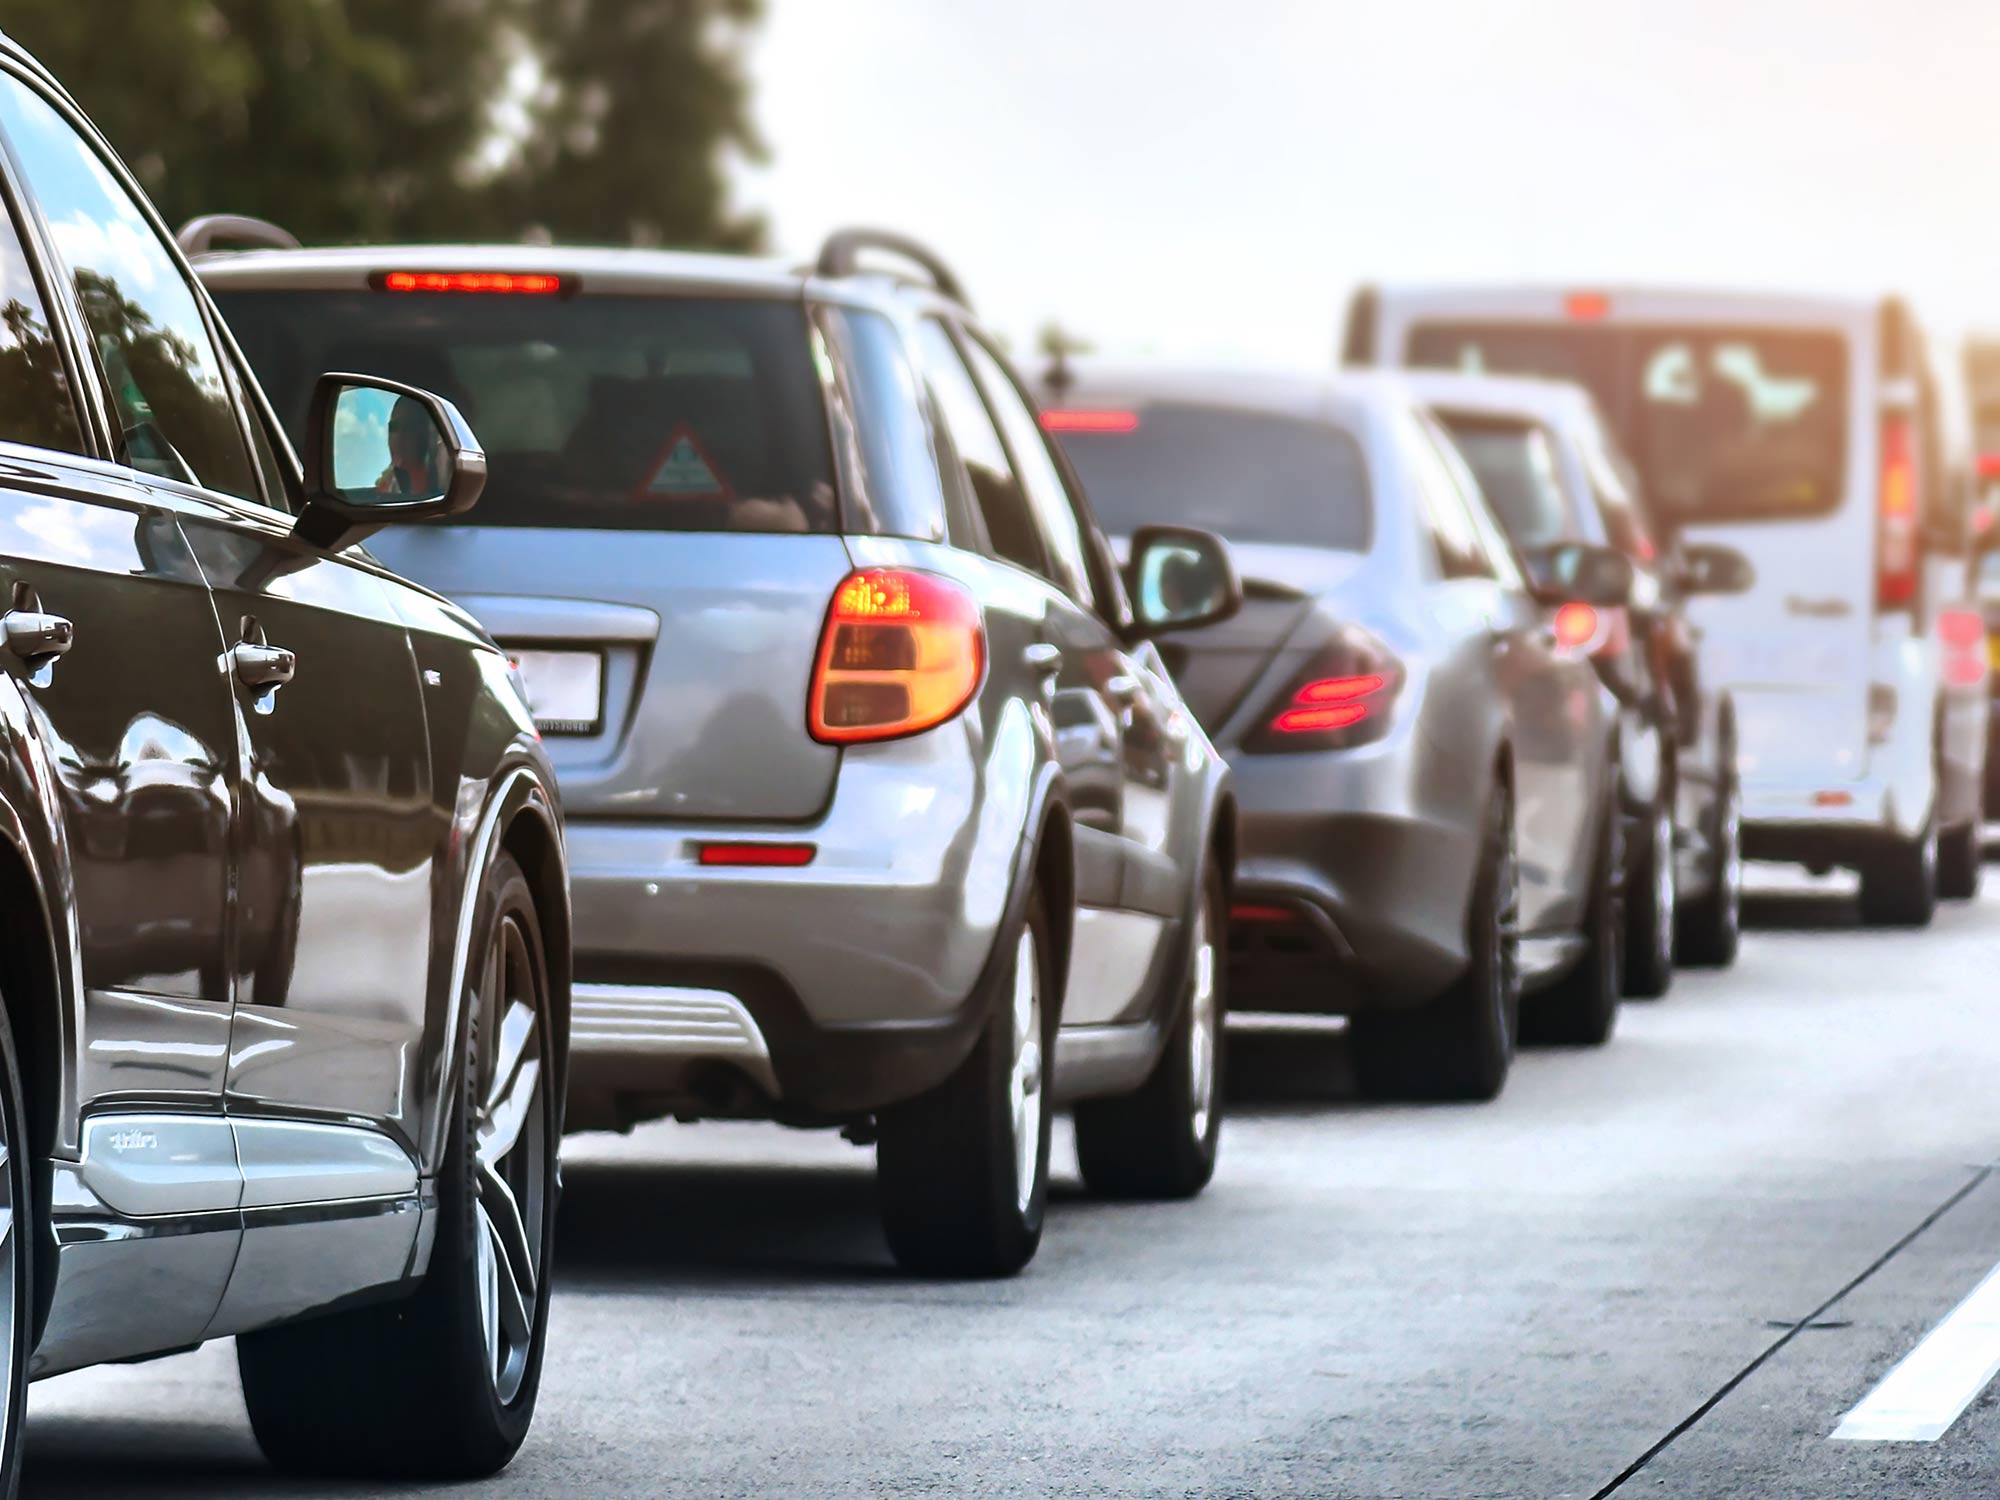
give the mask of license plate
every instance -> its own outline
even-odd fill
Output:
[[[545,650],[517,650],[510,653],[519,671],[537,727],[547,734],[585,735],[595,733],[601,724],[603,688],[603,658],[595,652]]]

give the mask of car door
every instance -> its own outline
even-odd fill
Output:
[[[1110,580],[1093,577],[1087,517],[1079,511],[1019,383],[980,338],[966,334],[965,353],[1000,429],[1045,555],[1058,598],[1052,616],[1064,650],[1064,670],[1058,681],[1058,723],[1082,718],[1073,752],[1090,777],[1102,779],[1104,793],[1092,810],[1103,819],[1105,856],[1116,864],[1116,884],[1085,903],[1080,887],[1076,947],[1064,1021],[1082,1025],[1132,1020],[1150,998],[1146,983],[1170,925],[1185,912],[1189,886],[1171,843],[1172,786],[1168,723],[1158,684],[1110,623]]]
[[[74,1034],[61,1038],[74,1075],[58,1121],[57,1148],[86,1191],[65,1203],[69,1212],[128,1220],[127,1229],[59,1238],[58,1289],[42,1357],[56,1366],[168,1347],[198,1338],[218,1303],[239,1247],[237,1150],[223,1107],[232,1000],[228,943],[235,732],[212,602],[178,522],[185,488],[154,477],[170,453],[182,477],[233,484],[248,473],[233,424],[191,292],[151,280],[162,261],[122,236],[145,221],[109,191],[107,169],[74,125],[28,81],[0,68],[0,173],[9,201],[0,212],[0,590],[7,602],[0,657],[31,766],[45,765],[39,801],[54,817],[63,852],[50,859],[56,920],[67,920],[81,987]],[[133,421],[111,424],[114,392]],[[147,1226],[169,1215],[178,1226],[169,1236]]]

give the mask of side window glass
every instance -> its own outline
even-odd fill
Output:
[[[968,474],[995,556],[1046,577],[1048,570],[1031,513],[996,427],[953,341],[940,322],[926,318],[919,327],[918,349],[926,375],[956,451]]]
[[[122,425],[128,463],[146,473],[249,498],[259,497],[218,352],[202,318],[195,293],[138,205],[88,143],[44,100],[13,75],[0,74],[0,119],[73,281],[108,381],[114,411]]]
[[[81,432],[67,375],[52,332],[49,316],[32,273],[29,259],[14,221],[0,208],[0,440],[69,453],[83,452]]]
[[[925,407],[900,335],[888,318],[874,312],[827,306],[817,316],[835,355],[840,393],[850,419],[836,446],[848,446],[849,525],[862,532],[940,541],[945,535],[943,490]]]
[[[1051,564],[1055,582],[1080,603],[1095,608],[1082,529],[1063,480],[1051,456],[1037,420],[1009,374],[982,344],[969,340],[969,360],[1007,442]]]
[[[1428,420],[1423,424],[1425,437],[1445,471],[1446,480],[1468,519],[1474,540],[1480,576],[1494,578],[1511,587],[1525,587],[1525,580],[1515,561],[1516,551],[1487,503],[1472,472],[1438,423]]]
[[[1441,570],[1446,579],[1492,577],[1492,570],[1484,557],[1465,502],[1430,438],[1413,416],[1398,425],[1401,444],[1415,480],[1417,492],[1436,544]]]

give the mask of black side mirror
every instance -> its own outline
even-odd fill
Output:
[[[352,544],[386,525],[431,520],[464,514],[477,502],[486,480],[486,455],[453,404],[423,389],[364,375],[324,374],[315,386],[309,411],[305,453],[306,505],[293,531],[304,540],[333,551]]]
[[[1542,550],[1527,561],[1532,593],[1543,604],[1583,603],[1602,608],[1622,607],[1630,604],[1636,575],[1629,559],[1615,549],[1566,541]]]
[[[1180,526],[1151,526],[1138,529],[1133,535],[1126,575],[1134,606],[1136,634],[1142,637],[1218,623],[1233,616],[1242,606],[1242,586],[1226,542],[1211,532]]]
[[[1687,543],[1681,549],[1681,587],[1686,594],[1738,594],[1748,591],[1755,583],[1755,570],[1748,558],[1734,548],[1712,543]]]

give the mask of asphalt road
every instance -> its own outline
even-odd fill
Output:
[[[1019,1280],[990,1286],[914,1282],[895,1274],[876,1228],[868,1154],[834,1139],[753,1127],[670,1128],[572,1143],[549,1368],[530,1445],[484,1496],[1018,1495],[1601,1496],[1990,1496],[2000,1485],[2000,1403],[1990,1390],[1935,1443],[1831,1442],[1838,1421],[2000,1261],[2000,1024],[2000,869],[1991,896],[1917,935],[1857,931],[1848,899],[1800,884],[1758,899],[1740,965],[1724,975],[1683,974],[1666,1002],[1631,1006],[1604,1053],[1529,1052],[1500,1103],[1484,1108],[1373,1107],[1352,1099],[1337,1031],[1237,1034],[1223,1164],[1210,1192],[1189,1206],[1107,1206],[1081,1196],[1062,1141],[1057,1199],[1040,1259]],[[29,1431],[29,1495],[69,1499],[443,1493],[284,1483],[262,1467],[248,1435],[227,1344],[163,1362],[70,1375],[35,1388]],[[1621,1485],[1617,1478],[1688,1423]]]

